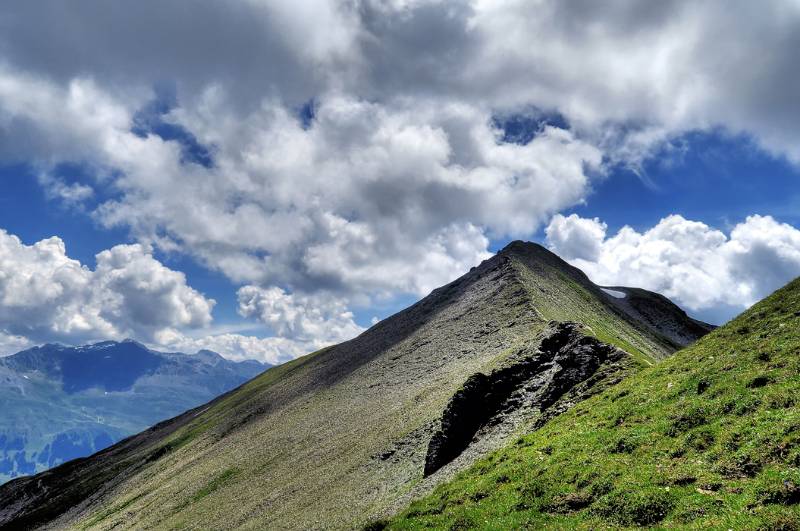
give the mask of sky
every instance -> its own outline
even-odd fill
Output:
[[[217,1],[43,2],[0,5],[0,355],[45,342],[73,344],[131,337],[159,349],[192,353],[206,347],[232,359],[252,358],[276,364],[350,337],[461,275],[515,238],[539,242],[580,268],[599,284],[644,287],[664,294],[697,317],[719,325],[800,274],[800,73],[795,64],[800,44],[800,2],[636,1],[477,0]]]

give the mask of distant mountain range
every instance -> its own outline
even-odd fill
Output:
[[[493,257],[408,308],[380,322],[356,338],[274,368],[207,404],[145,431],[86,459],[70,462],[30,478],[21,478],[0,487],[0,528],[49,526],[55,528],[138,529],[147,528],[356,529],[401,509],[494,450],[504,447],[637,373],[648,370],[714,328],[692,319],[666,298],[638,288],[596,286],[582,272],[539,245],[515,241]]]
[[[122,342],[105,342],[78,347],[49,344],[23,351],[0,360],[0,483],[19,476],[37,473],[72,459],[89,455],[163,420],[203,403],[238,386],[268,368],[257,361],[231,362],[210,351],[202,351],[194,355],[156,352],[135,341],[127,340]]]

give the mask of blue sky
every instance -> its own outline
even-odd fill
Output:
[[[614,232],[626,225],[639,229],[650,228],[667,215],[676,214],[722,229],[729,229],[750,214],[771,215],[787,223],[800,225],[800,169],[783,157],[768,153],[753,143],[752,139],[742,135],[730,135],[720,130],[709,132],[693,132],[673,140],[670,147],[659,151],[635,170],[623,165],[614,166],[608,175],[595,182],[584,203],[564,210],[585,217],[599,217],[609,225],[609,230]],[[500,240],[492,243],[492,250],[500,249],[510,240]],[[544,234],[540,230],[534,238],[544,241]]]
[[[800,220],[800,189],[797,185],[800,172],[784,158],[771,155],[754,145],[751,139],[744,136],[728,136],[719,131],[708,133],[690,133],[671,142],[684,147],[678,154],[665,150],[645,162],[642,172],[647,181],[632,171],[619,167],[610,178],[600,183],[585,205],[572,210],[583,216],[599,217],[605,220],[613,230],[627,224],[639,229],[650,227],[669,214],[678,214],[725,230],[752,214],[770,214],[788,223],[797,224]]]
[[[635,285],[663,293],[694,315],[720,324],[800,273],[800,147],[796,35],[800,34],[800,9],[777,2],[731,10],[724,2],[695,3],[685,0],[643,5],[620,3],[599,9],[547,0],[533,13],[526,2],[431,1],[353,6],[319,0],[312,16],[296,3],[196,2],[190,18],[179,2],[165,1],[156,9],[113,6],[95,0],[69,11],[57,4],[0,6],[0,20],[13,20],[0,37],[0,212],[0,354],[43,341],[81,342],[132,337],[158,348],[191,351],[206,347],[234,359],[252,357],[275,363],[352,336],[468,270],[515,238],[543,243],[603,285]]]

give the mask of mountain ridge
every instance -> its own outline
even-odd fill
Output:
[[[528,402],[536,398],[536,381],[551,382],[566,368],[541,354],[540,344],[560,321],[579,321],[574,341],[582,346],[584,337],[623,350],[623,365],[614,370],[601,369],[596,379],[589,373],[568,379],[572,388],[560,390],[555,408],[562,411],[630,371],[667,356],[678,347],[675,342],[625,313],[582,273],[537,244],[513,242],[504,250],[406,309],[382,321],[355,338],[275,368],[205,406],[164,423],[80,463],[69,463],[32,479],[18,480],[0,488],[0,496],[12,501],[0,502],[0,523],[33,525],[55,520],[56,525],[76,524],[90,527],[182,525],[201,520],[204,525],[290,527],[350,527],[398,509],[414,497],[423,494],[541,417],[542,411]],[[461,453],[425,478],[423,474],[430,441],[442,424],[448,403],[468,379],[478,374],[518,375],[502,403],[522,397],[523,406],[493,416]],[[152,510],[153,495],[162,500],[160,510]]]

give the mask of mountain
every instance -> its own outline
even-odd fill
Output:
[[[799,278],[726,325],[652,368],[648,368],[583,403],[534,432],[482,460],[452,482],[446,484],[389,522],[373,523],[373,528],[405,529],[489,527],[495,529],[547,528],[592,529],[649,526],[666,528],[800,530],[800,282]]]
[[[155,352],[134,341],[104,342],[81,347],[69,347],[51,344],[26,350],[0,360],[0,403],[2,407],[0,418],[0,483],[21,475],[33,474],[75,458],[87,456],[154,424],[205,402],[245,382],[266,369],[262,364],[252,361],[238,363],[227,361],[214,352],[202,351],[195,355]]]
[[[490,452],[636,372],[661,360],[712,329],[692,319],[665,298],[637,289],[596,287],[584,274],[539,245],[515,241],[493,257],[400,313],[381,321],[355,339],[319,351],[272,369],[208,404],[146,430],[84,460],[73,461],[30,478],[21,478],[0,487],[0,526],[29,527],[43,524],[89,528],[197,527],[210,528],[352,528],[394,512]]]

